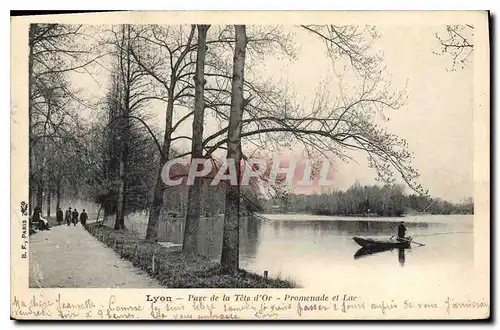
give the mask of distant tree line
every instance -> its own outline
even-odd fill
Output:
[[[319,215],[373,216],[401,216],[407,213],[417,213],[421,212],[433,214],[474,214],[474,204],[472,198],[467,199],[461,203],[456,204],[437,198],[432,198],[428,196],[412,194],[408,195],[404,195],[404,187],[399,185],[387,186],[362,186],[357,182],[346,191],[332,191],[324,193],[311,195],[297,194],[287,194],[271,201],[266,205],[266,211],[309,213]]]

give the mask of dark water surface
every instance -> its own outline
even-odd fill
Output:
[[[270,276],[292,279],[302,287],[320,287],[331,281],[341,282],[359,278],[361,282],[377,281],[385,285],[382,279],[389,281],[399,281],[400,277],[411,278],[416,281],[444,279],[452,274],[459,276],[461,271],[473,268],[474,256],[474,245],[472,216],[439,216],[429,215],[398,218],[374,218],[324,217],[305,215],[274,215],[265,215],[270,221],[264,221],[253,218],[242,218],[240,224],[240,267],[261,274],[267,269]],[[411,249],[401,250],[395,249],[355,258],[356,253],[360,247],[352,240],[354,236],[388,238],[393,235],[400,220],[404,220],[408,230],[407,234],[426,246],[412,245]],[[215,260],[220,258],[222,243],[222,217],[201,219],[199,246],[200,253]],[[183,218],[166,220],[160,227],[161,240],[182,244]]]

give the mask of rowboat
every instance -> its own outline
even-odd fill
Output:
[[[369,238],[353,237],[353,240],[363,248],[372,249],[381,249],[386,250],[384,249],[401,248],[410,248],[411,242],[411,237],[403,239],[375,239]]]

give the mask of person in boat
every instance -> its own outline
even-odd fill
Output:
[[[75,227],[78,222],[78,217],[79,213],[78,213],[76,208],[75,208],[72,213],[72,221]]]
[[[63,216],[64,218],[63,212],[59,207],[56,213],[56,217],[57,223],[60,226],[63,221]]]
[[[404,223],[402,220],[400,224],[398,227],[398,239],[404,239],[405,237],[405,235],[407,230],[405,226],[404,227]]]
[[[88,216],[84,208],[82,212],[80,215],[80,221],[83,227],[85,225],[88,218]]]
[[[70,226],[72,215],[71,207],[70,207],[66,210],[65,215],[65,220],[67,224],[67,226]]]

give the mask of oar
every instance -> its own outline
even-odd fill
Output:
[[[399,238],[399,240],[408,241],[411,243],[414,243],[420,246],[425,246],[425,244],[413,241],[414,240],[403,239],[405,238]]]

